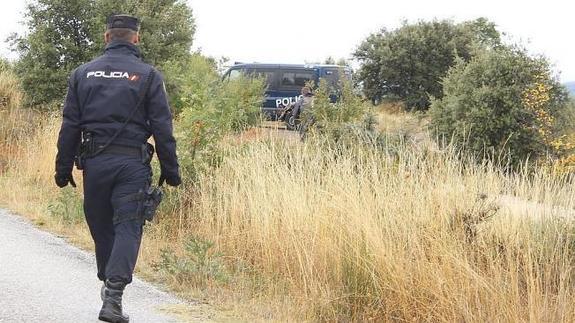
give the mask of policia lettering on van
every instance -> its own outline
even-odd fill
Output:
[[[231,67],[224,75],[224,80],[237,78],[241,74],[249,76],[260,77],[265,78],[267,87],[265,94],[265,100],[262,107],[263,112],[270,120],[276,120],[283,108],[296,103],[301,97],[301,90],[309,81],[313,81],[317,85],[320,79],[326,79],[332,88],[339,85],[340,76],[343,72],[345,78],[351,79],[351,69],[346,67],[331,65],[289,65],[267,64],[251,63],[253,64],[237,64]]]

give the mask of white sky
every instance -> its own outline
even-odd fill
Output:
[[[533,54],[543,54],[549,58],[563,81],[575,81],[575,33],[571,28],[575,5],[567,0],[526,1],[514,0],[397,0],[393,1],[371,0],[331,0],[288,0],[284,1],[262,0],[187,0],[194,11],[197,27],[194,44],[195,49],[200,48],[205,55],[228,57],[231,61],[281,63],[298,63],[322,61],[330,55],[336,58],[350,58],[353,51],[366,36],[384,27],[391,29],[398,27],[403,20],[414,21],[421,19],[447,18],[459,21],[485,17],[497,24],[500,31],[507,33],[513,42],[522,42]],[[3,1],[0,13],[0,40],[5,39],[11,32],[24,30],[18,22],[22,20],[25,0]],[[0,56],[15,57],[9,51],[6,43],[0,42]]]

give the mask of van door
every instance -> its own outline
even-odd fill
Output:
[[[281,112],[282,108],[295,103],[301,97],[301,89],[310,81],[315,82],[316,78],[316,72],[312,69],[305,69],[283,68],[278,70],[278,85],[277,90],[271,91],[267,101],[273,101],[273,107],[264,107],[264,109],[267,114],[276,115]]]
[[[322,68],[321,74],[321,78],[326,80],[330,90],[330,99],[332,103],[336,102],[340,95],[341,91],[341,82],[342,80],[351,82],[351,69],[344,67],[330,67],[326,68]]]
[[[251,76],[256,77],[263,78],[266,86],[265,92],[265,96],[262,108],[262,112],[270,118],[275,119],[275,99],[277,94],[278,88],[278,68],[260,67],[252,67],[247,70],[247,74]]]

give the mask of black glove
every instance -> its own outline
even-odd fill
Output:
[[[68,185],[69,183],[72,187],[76,188],[76,184],[71,173],[69,174],[56,174],[55,177],[55,181],[56,185],[60,188],[62,188]]]
[[[178,186],[182,183],[182,181],[179,175],[178,175],[171,177],[166,177],[162,174],[161,173],[158,186],[162,186],[165,181],[168,185],[173,186],[175,187]]]

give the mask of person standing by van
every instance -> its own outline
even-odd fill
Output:
[[[301,122],[301,118],[302,114],[305,110],[309,110],[313,105],[313,92],[311,86],[306,85],[302,88],[301,92],[301,96],[298,100],[293,107],[290,115],[287,122],[289,128],[296,129]]]

